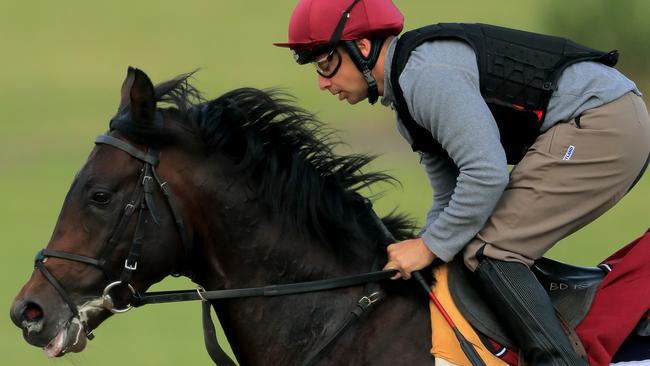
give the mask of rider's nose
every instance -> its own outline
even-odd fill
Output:
[[[318,81],[319,88],[320,90],[324,90],[328,89],[331,85],[331,80],[327,78],[325,78],[319,75],[318,78],[319,78]]]

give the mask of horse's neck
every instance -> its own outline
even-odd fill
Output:
[[[362,296],[362,287],[277,297],[244,299],[217,304],[216,309],[223,328],[238,359],[249,365],[271,365],[300,364],[322,344],[343,323],[355,306],[356,301]],[[335,277],[334,272],[316,265],[312,271],[307,264],[300,264],[300,258],[280,264],[273,274],[273,269],[261,268],[268,273],[266,282],[259,281],[259,284],[279,284]],[[370,270],[365,266],[360,266],[354,273]]]
[[[237,356],[251,364],[291,364],[298,360],[303,360],[326,339],[329,334],[343,322],[362,295],[363,286],[353,288],[282,297],[234,300],[215,304],[220,321]],[[225,243],[231,250],[219,253],[231,253],[228,257],[219,259],[219,269],[224,272],[224,288],[254,287],[267,285],[299,282],[322,279],[370,271],[374,254],[369,250],[363,258],[335,251],[323,243],[281,230],[281,224],[270,222],[257,222],[254,229],[239,236],[237,242]],[[213,284],[207,283],[206,289]]]
[[[266,212],[254,195],[245,191],[246,183],[229,181],[233,175],[223,161],[208,166],[202,176],[225,177],[219,181],[196,183],[192,202],[188,201],[195,215],[192,219],[195,241],[193,279],[208,290],[252,287],[324,279],[370,271],[375,254],[369,239],[347,243],[336,243],[336,248],[308,237],[288,225],[283,225],[277,217]],[[349,314],[362,294],[363,286],[353,288],[273,298],[255,298],[215,302],[220,321],[237,356],[248,364],[296,364],[287,360],[302,360],[330,334]]]
[[[305,281],[368,271],[377,249],[368,237],[358,240],[348,239],[349,243],[343,242],[328,244],[313,238],[297,228],[282,222],[277,214],[270,214],[254,194],[246,190],[246,182],[224,180],[201,185],[202,195],[195,197],[197,210],[202,211],[198,216],[193,218],[199,248],[194,253],[195,260],[204,274],[194,278],[199,281],[205,281],[207,286],[219,288],[223,286],[227,288],[264,285],[273,282],[288,282]],[[206,172],[205,176],[230,176],[229,170],[226,168],[215,172]]]

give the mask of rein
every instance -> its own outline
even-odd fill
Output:
[[[248,288],[207,291],[201,287],[193,290],[168,291],[137,293],[130,283],[133,275],[138,267],[144,236],[144,226],[149,215],[156,224],[160,224],[160,218],[153,198],[154,182],[159,186],[172,215],[182,241],[185,254],[183,261],[174,272],[173,276],[180,276],[183,270],[188,270],[187,263],[191,249],[191,242],[176,201],[168,184],[160,179],[155,169],[159,163],[159,151],[152,149],[143,152],[125,141],[108,135],[99,135],[94,143],[110,145],[144,163],[135,189],[129,202],[125,206],[120,220],[98,258],[42,248],[35,257],[35,268],[39,270],[60,295],[72,313],[70,320],[77,319],[81,321],[78,309],[65,289],[46,267],[45,263],[48,258],[57,258],[84,263],[98,268],[104,275],[108,282],[102,293],[103,307],[113,313],[124,313],[132,308],[150,304],[202,300],[204,339],[207,351],[216,365],[236,366],[219,345],[211,315],[211,300],[257,297],[271,297],[336,289],[364,284],[363,295],[351,311],[348,317],[330,337],[307,358],[303,365],[312,366],[329,347],[369,309],[383,297],[376,283],[396,275],[396,270],[379,270],[378,258],[375,259],[370,272],[322,280]],[[115,250],[136,210],[139,210],[134,234],[128,256],[125,262],[118,280],[114,281],[106,269],[107,257]],[[114,288],[124,287],[131,295],[130,302],[122,307],[117,307],[111,295]],[[87,324],[83,324],[88,339],[92,340],[94,336]],[[379,221],[372,209],[371,214]]]
[[[197,300],[204,300],[202,301],[256,297],[272,297],[321,291],[349,287],[370,282],[374,282],[388,279],[396,274],[397,270],[389,270],[387,271],[377,271],[329,279],[278,285],[271,285],[260,287],[207,291],[200,287],[194,290],[165,291],[155,292],[148,292],[134,295],[132,306],[137,307],[149,304],[192,301]]]

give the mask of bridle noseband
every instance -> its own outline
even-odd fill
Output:
[[[103,307],[114,313],[124,313],[134,306],[130,302],[120,309],[115,304],[110,294],[115,288],[124,287],[131,293],[131,302],[137,294],[130,282],[134,273],[137,269],[142,249],[145,224],[149,216],[156,224],[160,224],[160,217],[154,201],[154,181],[158,185],[166,201],[180,235],[184,250],[184,261],[188,260],[191,247],[190,239],[174,197],[167,182],[161,180],[155,169],[159,163],[159,152],[154,149],[148,149],[145,153],[124,141],[109,135],[100,135],[95,139],[95,144],[103,144],[112,146],[143,162],[143,166],[135,189],[128,203],[124,206],[120,220],[102,250],[99,259],[77,254],[48,249],[43,249],[36,254],[35,261],[35,268],[39,270],[59,294],[69,308],[72,314],[71,319],[80,318],[78,309],[67,292],[60,283],[44,265],[48,258],[57,258],[84,263],[98,268],[104,275],[108,282],[102,293]],[[136,227],[128,255],[118,280],[112,280],[105,266],[109,257],[114,251],[122,238],[125,231],[136,211],[138,211]],[[174,276],[180,276],[187,268],[186,263],[182,262],[177,265]],[[84,324],[88,339],[93,339],[92,330]]]

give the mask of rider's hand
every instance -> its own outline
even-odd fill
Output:
[[[424,268],[433,262],[436,257],[426,246],[422,238],[415,238],[392,244],[387,247],[388,259],[388,263],[385,265],[384,270],[395,269],[400,271],[391,279],[397,279],[401,278],[408,280],[411,276],[412,272]]]

